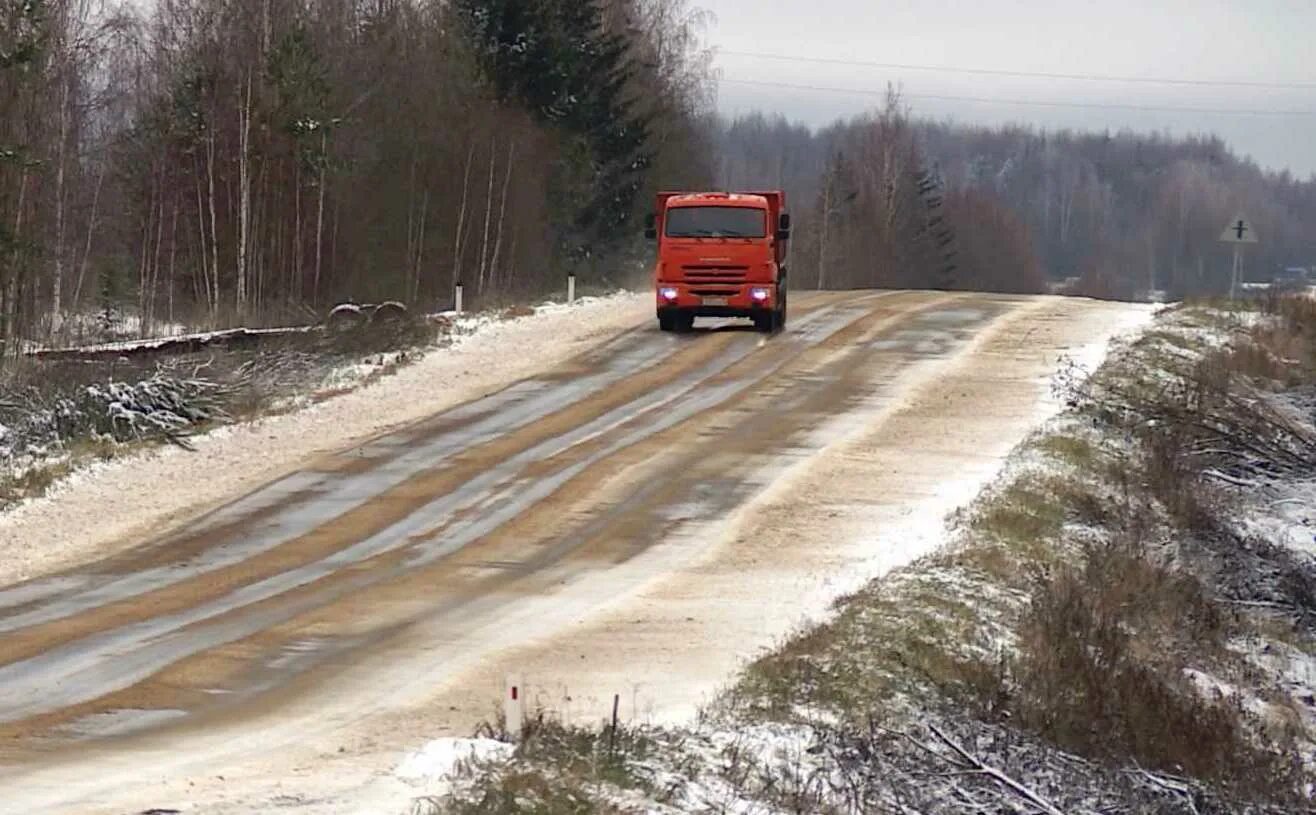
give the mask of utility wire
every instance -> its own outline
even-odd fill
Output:
[[[719,49],[716,53],[723,55],[782,61],[902,70],[920,71],[1084,81],[1192,86],[1316,90],[1316,83],[1174,78],[1158,77],[1142,77],[1083,73],[1079,74],[920,65],[831,58],[821,58],[726,50]]]
[[[899,97],[903,99],[914,99],[1063,108],[1123,110],[1149,112],[1187,113],[1192,114],[1303,117],[1316,116],[1316,110],[1234,109],[1144,105],[1113,103],[1083,103],[936,94],[916,94],[900,92]],[[807,91],[836,93],[880,97],[885,97],[888,91],[785,83],[727,78],[719,78],[717,82],[741,85]]]

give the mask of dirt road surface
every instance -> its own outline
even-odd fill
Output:
[[[297,469],[175,528],[119,543],[105,558],[0,589],[0,812],[134,812],[153,807],[202,812],[401,812],[418,789],[390,773],[403,753],[438,735],[465,735],[492,711],[508,672],[523,676],[535,702],[574,719],[597,719],[621,693],[627,717],[664,721],[690,715],[745,660],[863,580],[921,554],[938,542],[943,518],[994,474],[1004,454],[1054,408],[1047,384],[1063,355],[1092,356],[1114,334],[1145,319],[1145,309],[1081,300],[919,292],[869,292],[798,297],[787,332],[770,339],[732,324],[667,336],[645,321],[560,366]]]

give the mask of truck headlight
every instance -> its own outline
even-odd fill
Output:
[[[751,288],[750,295],[755,302],[762,303],[766,302],[770,296],[770,289],[766,288]]]
[[[678,299],[679,293],[677,289],[673,287],[664,287],[659,289],[659,296],[666,301],[673,302]]]

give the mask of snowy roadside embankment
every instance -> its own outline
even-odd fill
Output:
[[[650,298],[627,293],[584,299],[572,305],[547,304],[524,316],[470,315],[455,319],[446,344],[411,354],[405,364],[379,353],[329,379],[329,390],[277,404],[278,414],[225,426],[188,438],[191,451],[174,446],[150,447],[82,468],[52,485],[42,497],[29,500],[0,514],[0,586],[47,573],[89,558],[104,556],[301,466],[318,456],[345,447],[477,397],[558,364],[605,339],[638,326],[651,309]]]

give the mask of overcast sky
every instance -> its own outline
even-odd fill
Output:
[[[730,115],[761,108],[815,125],[863,111],[877,100],[860,94],[746,85],[735,80],[873,91],[897,82],[916,115],[987,124],[1021,122],[1049,128],[1159,130],[1179,134],[1217,132],[1240,153],[1271,169],[1288,168],[1302,177],[1316,173],[1316,0],[960,0],[810,0],[776,3],[763,0],[691,0],[714,14],[706,35],[718,52],[719,108]],[[1302,88],[1154,84],[941,72],[765,59],[739,53],[986,70],[1308,85]],[[1079,108],[936,99],[932,95],[1089,105]],[[1101,105],[1192,108],[1198,112],[1122,110]],[[1304,111],[1309,115],[1229,115],[1218,111]]]

